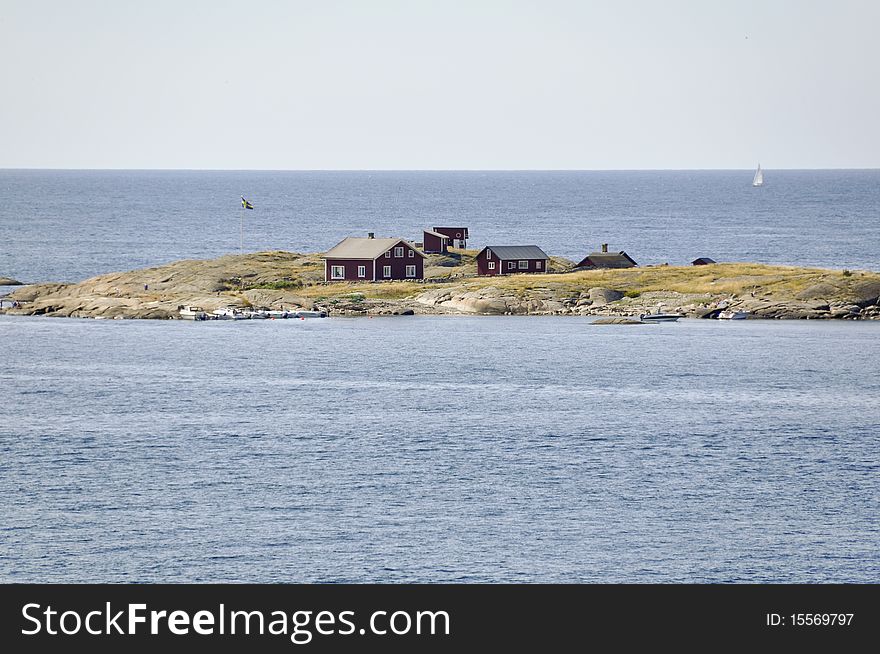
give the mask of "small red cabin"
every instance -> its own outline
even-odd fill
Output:
[[[448,244],[451,239],[445,235],[434,231],[424,230],[423,233],[423,251],[426,253],[446,253],[448,250]]]
[[[417,279],[424,279],[424,254],[420,252],[409,242],[400,238],[347,237],[322,256],[325,262],[325,281],[379,281]]]
[[[549,265],[549,258],[539,246],[529,245],[526,246],[486,246],[477,254],[477,270],[479,275],[499,275],[521,273],[546,273]]]
[[[466,243],[469,236],[468,227],[434,227],[433,231],[442,235],[449,237],[451,246],[462,249],[466,248]]]

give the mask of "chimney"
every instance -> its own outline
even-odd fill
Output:
[[[608,245],[609,244],[605,243],[601,246],[603,254],[608,252]]]
[[[374,237],[375,237],[373,232],[369,232],[368,235],[368,239],[374,239]]]

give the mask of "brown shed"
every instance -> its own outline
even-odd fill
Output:
[[[446,235],[434,231],[424,230],[423,233],[423,251],[426,253],[446,253],[448,250],[448,244],[451,239]]]
[[[449,245],[463,249],[466,247],[469,236],[468,227],[434,227],[432,231],[449,237],[450,241]]]
[[[477,254],[477,270],[479,275],[497,275],[521,273],[546,273],[549,265],[549,257],[542,249],[534,245],[524,246],[486,246]]]
[[[391,280],[424,279],[424,254],[416,249],[414,245],[401,238],[370,238],[348,237],[321,256],[325,262],[325,281],[382,281]]]
[[[615,253],[608,252],[608,244],[602,244],[602,252],[594,252],[588,255],[576,265],[580,268],[627,268],[636,267],[637,263],[623,251]]]

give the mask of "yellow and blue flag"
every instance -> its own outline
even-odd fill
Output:
[[[241,197],[242,208],[249,209],[253,210],[253,205],[247,200],[242,196]]]

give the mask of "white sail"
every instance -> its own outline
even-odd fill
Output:
[[[760,164],[759,164],[754,176],[752,184],[755,188],[763,185],[763,173]]]

